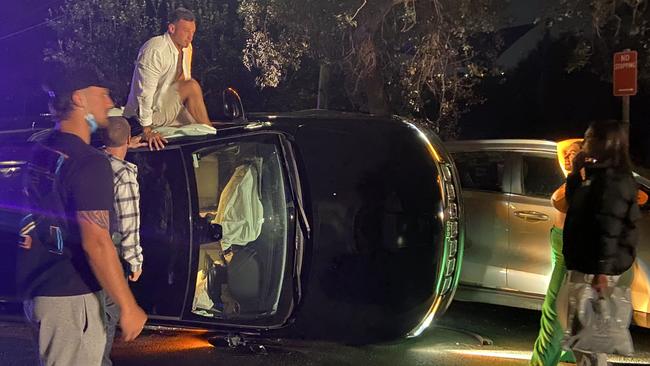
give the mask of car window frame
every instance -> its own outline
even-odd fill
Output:
[[[556,153],[541,151],[516,151],[513,156],[512,193],[519,196],[533,198],[543,200],[550,200],[552,196],[544,197],[527,194],[524,188],[524,156],[530,156],[538,157],[550,159],[557,163],[557,167],[558,171],[562,171],[557,160],[557,155]],[[559,186],[554,189],[560,188]]]
[[[524,156],[532,156],[552,159],[557,162],[557,156],[556,152],[547,151],[525,150],[515,150],[517,151],[512,151],[513,155],[512,178],[512,194],[523,197],[542,200],[550,200],[550,195],[548,198],[544,197],[529,195],[525,193],[524,186],[524,173],[523,168]],[[558,169],[560,169],[558,162]]]
[[[469,154],[492,153],[500,153],[504,155],[504,164],[502,180],[501,184],[502,188],[501,192],[497,191],[471,188],[466,188],[462,186],[462,179],[459,179],[459,183],[463,191],[479,192],[484,193],[505,195],[512,194],[513,189],[512,174],[512,169],[514,161],[513,152],[505,149],[458,149],[450,152],[454,161],[454,164],[460,177],[461,172],[456,161],[455,155],[460,154]]]
[[[285,327],[295,315],[296,304],[300,301],[296,283],[301,279],[295,277],[297,260],[296,255],[302,253],[302,239],[305,235],[303,226],[300,222],[300,215],[298,211],[296,187],[299,181],[295,171],[288,160],[286,148],[288,145],[283,141],[289,139],[280,131],[255,131],[247,133],[236,134],[225,137],[186,143],[181,146],[186,164],[186,172],[188,179],[192,236],[191,241],[192,249],[188,269],[189,273],[188,286],[183,313],[181,321],[188,324],[198,325],[208,328],[218,329],[226,327],[248,330],[275,329]],[[253,138],[262,135],[274,135],[277,140],[276,144],[282,172],[285,183],[288,210],[287,225],[286,259],[278,309],[275,315],[259,319],[224,319],[204,318],[192,313],[191,306],[193,299],[197,269],[195,265],[197,245],[194,232],[197,227],[196,215],[198,211],[198,194],[193,166],[193,153],[199,150],[214,148],[218,145]]]

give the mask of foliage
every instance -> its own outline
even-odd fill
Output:
[[[213,97],[242,72],[240,57],[240,45],[243,41],[243,34],[233,6],[227,2],[219,2],[208,0],[190,0],[186,1],[164,0],[65,0],[64,5],[58,9],[50,11],[50,26],[57,33],[58,42],[45,50],[46,61],[60,61],[70,65],[81,64],[93,65],[112,82],[111,89],[116,102],[124,102],[128,94],[134,63],[139,49],[146,40],[165,31],[169,13],[178,6],[184,6],[192,10],[197,18],[197,31],[193,43],[194,49],[193,76],[202,82],[207,99]]]
[[[642,85],[650,86],[650,8],[647,0],[565,0],[557,7],[549,8],[549,17],[572,24],[569,32],[580,39],[567,66],[567,71],[572,72],[585,68],[589,69],[606,81],[611,81],[612,71],[612,54],[627,48],[637,50],[639,54],[639,80]]]
[[[95,0],[78,1],[67,0],[58,11],[51,11],[50,27],[58,34],[57,43],[46,49],[45,54],[46,61],[58,61],[70,65],[94,65],[109,81],[115,83],[110,87],[118,97],[123,97],[127,93],[126,84],[130,79],[130,75],[133,71],[133,62],[143,41],[157,29],[156,19],[148,15],[142,0],[111,1]]]
[[[245,65],[260,72],[257,82],[260,87],[276,86],[293,70],[298,70],[304,57],[344,70],[346,76],[344,85],[349,97],[359,109],[377,113],[398,113],[426,119],[423,107],[430,97],[435,99],[434,123],[439,126],[452,128],[460,116],[470,104],[480,101],[473,92],[477,82],[491,72],[497,44],[491,35],[501,24],[496,12],[504,6],[500,0],[461,0],[455,1],[433,0],[380,0],[371,2],[355,0],[303,0],[300,7],[290,0],[239,0],[239,14],[243,17],[247,40],[243,56]]]

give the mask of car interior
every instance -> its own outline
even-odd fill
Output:
[[[277,309],[285,262],[287,234],[287,207],[285,199],[284,182],[275,145],[254,143],[234,143],[218,148],[198,151],[193,154],[200,217],[206,220],[211,225],[219,225],[220,235],[198,244],[199,256],[196,283],[192,312],[200,316],[220,318],[252,318],[273,315]]]

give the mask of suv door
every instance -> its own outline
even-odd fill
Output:
[[[508,288],[513,290],[536,294],[545,294],[552,270],[550,239],[550,232],[557,212],[553,207],[550,199],[553,192],[565,182],[565,177],[559,165],[555,154],[545,153],[518,153],[513,168],[513,192],[511,196],[508,214],[510,223],[509,238]]]
[[[454,152],[453,157],[459,174],[463,191],[462,198],[465,212],[467,212],[465,224],[465,249],[460,280],[462,284],[493,288],[505,288],[506,284],[508,249],[508,209],[510,185],[510,179],[507,170],[509,154],[505,152],[494,151]]]
[[[296,251],[302,246],[298,223],[292,187],[297,177],[290,177],[283,136],[276,133],[258,133],[235,138],[185,145],[183,149],[187,163],[193,226],[189,287],[183,319],[187,322],[211,326],[226,326],[244,328],[274,328],[283,326],[291,315],[295,301],[294,292],[294,267]]]

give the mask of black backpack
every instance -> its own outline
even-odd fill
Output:
[[[22,197],[24,214],[18,226],[18,234],[21,238],[17,254],[17,288],[27,299],[41,280],[41,276],[45,275],[46,269],[52,266],[57,262],[67,259],[66,240],[69,233],[69,227],[67,215],[63,199],[64,195],[62,183],[63,166],[70,161],[66,154],[48,147],[40,143],[32,143],[29,149],[29,157],[23,166],[21,174],[23,184]]]
[[[47,147],[39,143],[35,143],[32,148],[32,153],[24,177],[24,190],[26,205],[28,212],[22,220],[19,232],[20,236],[30,235],[33,242],[43,246],[51,253],[59,255],[63,254],[64,242],[68,227],[66,216],[65,206],[62,200],[63,194],[61,190],[61,172],[64,164],[69,157],[65,154]]]

